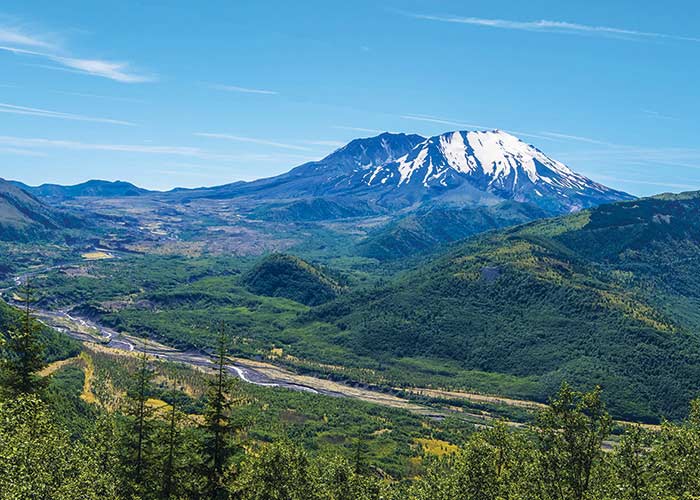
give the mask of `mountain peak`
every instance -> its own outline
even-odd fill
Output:
[[[551,205],[555,211],[570,211],[588,207],[601,202],[596,200],[613,201],[631,199],[629,195],[609,189],[573,171],[564,164],[549,157],[537,148],[524,142],[510,133],[498,129],[479,131],[452,131],[428,138],[413,148],[408,154],[391,162],[376,166],[362,175],[361,181],[369,187],[378,186],[385,188],[444,191],[466,185],[502,198],[534,203],[538,205]]]

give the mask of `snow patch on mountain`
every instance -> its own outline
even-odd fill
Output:
[[[512,199],[527,200],[528,190],[533,195],[541,198],[549,194],[567,198],[573,192],[608,194],[613,191],[573,171],[564,164],[549,157],[541,151],[510,134],[499,130],[486,131],[465,131],[451,132],[424,140],[403,157],[375,166],[362,176],[362,182],[368,186],[378,185],[399,187],[420,184],[426,188],[446,188],[467,181],[486,191],[512,194]]]

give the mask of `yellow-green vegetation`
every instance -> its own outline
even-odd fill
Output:
[[[430,438],[416,438],[415,441],[421,448],[424,454],[436,456],[442,456],[456,453],[459,451],[459,447],[449,442],[438,439]]]
[[[103,251],[91,251],[93,252],[88,252],[81,254],[82,258],[88,261],[100,260],[111,259],[115,257],[111,254]]]
[[[38,375],[42,377],[47,377],[53,374],[57,371],[67,366],[78,363],[82,357],[79,356],[69,358],[55,361],[46,365],[43,369],[38,372]]]
[[[84,379],[82,391],[80,396],[83,401],[90,404],[98,402],[92,389],[94,383],[95,371],[93,360],[91,356],[88,353],[84,352],[80,354],[80,358],[83,362],[84,366]]]

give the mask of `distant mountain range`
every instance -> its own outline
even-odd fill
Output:
[[[428,138],[413,134],[384,133],[375,137],[356,139],[322,159],[301,165],[281,175],[249,182],[237,182],[219,186],[194,189],[179,188],[168,192],[149,191],[127,182],[94,180],[72,186],[49,184],[33,187],[16,182],[15,186],[45,202],[83,212],[86,206],[101,207],[81,202],[80,198],[124,200],[114,205],[125,214],[124,207],[134,205],[126,198],[138,198],[158,205],[161,214],[182,211],[195,214],[212,200],[244,221],[252,221],[256,230],[266,230],[259,222],[301,224],[326,221],[382,219],[366,226],[367,237],[356,250],[362,255],[382,259],[396,258],[422,251],[478,233],[540,218],[564,214],[607,203],[634,199],[629,194],[606,187],[579,174],[530,145],[502,130],[473,132],[451,132]],[[200,220],[217,220],[219,213],[199,214]],[[229,220],[219,219],[219,226],[228,226]]]

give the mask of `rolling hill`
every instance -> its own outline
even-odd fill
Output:
[[[243,277],[243,281],[249,291],[255,294],[274,297],[284,297],[306,305],[318,305],[336,298],[342,290],[342,286],[333,278],[319,268],[297,257],[283,254],[271,254],[260,261]]]
[[[455,364],[465,370],[475,370],[536,381],[528,396],[543,400],[564,380],[580,386],[603,385],[612,411],[618,416],[653,419],[661,415],[675,418],[686,412],[688,401],[700,393],[700,264],[700,193],[685,193],[606,205],[559,218],[544,220],[476,237],[452,247],[448,252],[395,279],[386,286],[355,292],[313,310],[305,320],[308,328],[320,321],[335,327],[335,334],[321,327],[324,340],[363,356],[389,364],[408,359]]]

